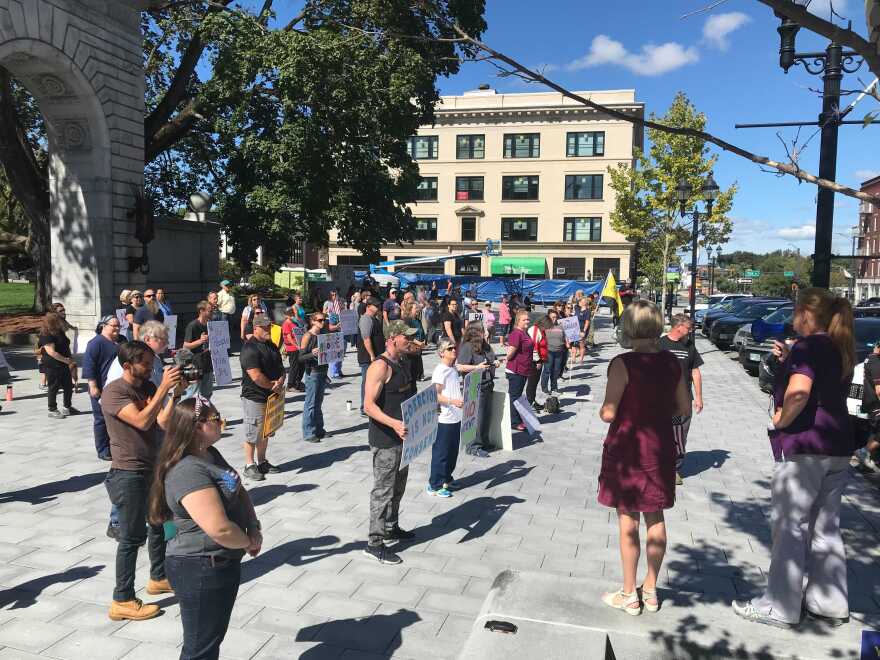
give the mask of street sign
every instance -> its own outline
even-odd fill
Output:
[[[740,284],[752,284],[753,280],[749,278],[737,278],[736,282]]]
[[[789,278],[794,277],[794,271],[784,271],[784,277]]]
[[[743,275],[747,278],[756,278],[761,276],[761,271],[759,270],[745,270]]]

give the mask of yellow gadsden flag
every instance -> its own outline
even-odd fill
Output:
[[[622,314],[623,308],[623,304],[618,290],[616,281],[611,270],[609,270],[601,293],[602,297],[610,298],[616,301],[618,315]]]

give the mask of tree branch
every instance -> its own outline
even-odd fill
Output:
[[[144,160],[145,164],[149,164],[158,156],[169,149],[187,134],[198,119],[202,118],[198,111],[198,102],[194,98],[180,112],[162,126],[158,130],[145,145]]]
[[[596,102],[570,91],[475,38],[466,33],[457,23],[451,26],[459,36],[479,50],[489,54],[495,59],[513,68],[517,75],[524,76],[533,81],[539,82],[569,98],[614,118],[646,128],[699,139],[758,164],[771,168],[781,173],[790,175],[800,180],[855,198],[880,204],[880,195],[871,195],[809,173],[792,164],[782,163],[754,153],[700,130],[671,126],[644,119]],[[777,0],[758,0],[762,2],[768,2]]]

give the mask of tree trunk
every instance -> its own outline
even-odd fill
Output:
[[[666,271],[668,263],[668,256],[670,240],[668,232],[664,236],[664,243],[661,274],[661,315],[665,317],[666,313],[666,302],[667,290]]]
[[[36,311],[43,312],[48,310],[52,302],[51,275],[52,268],[51,261],[51,239],[48,214],[36,221],[31,221],[30,247],[29,251],[34,264],[36,274],[34,307]]]

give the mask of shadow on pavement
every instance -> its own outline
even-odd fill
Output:
[[[294,484],[292,485],[275,484],[255,487],[247,490],[252,502],[255,506],[265,504],[286,493],[297,493],[306,492],[318,488],[317,484]]]
[[[18,609],[30,607],[36,603],[36,597],[45,589],[55,584],[70,582],[75,582],[93,577],[103,570],[104,564],[95,566],[78,566],[65,571],[51,574],[25,582],[13,588],[0,591],[0,608]]]
[[[509,460],[467,475],[456,481],[460,488],[469,488],[487,482],[484,489],[490,489],[527,476],[533,470],[534,466],[526,467],[525,460]]]
[[[84,475],[79,475],[62,480],[52,482],[16,491],[11,491],[4,493],[0,493],[0,504],[12,502],[27,502],[33,505],[39,504],[56,499],[59,494],[83,491],[89,489],[103,482],[106,476],[106,471]]]
[[[350,542],[337,547],[328,547],[339,542],[339,537],[327,535],[320,537],[311,537],[289,541],[268,550],[242,565],[242,575],[241,582],[245,583],[263,576],[284,565],[301,566],[314,563],[335,555],[346,554],[353,551],[362,549],[367,542]]]
[[[297,632],[296,641],[316,641],[320,643],[299,655],[300,660],[323,660],[330,657],[336,657],[340,648],[364,652],[368,654],[378,654],[374,657],[388,657],[401,646],[401,631],[422,619],[415,611],[401,609],[392,614],[376,614],[365,617],[333,620],[302,628]]]
[[[717,449],[715,450],[696,450],[687,452],[682,464],[681,473],[683,477],[688,477],[697,475],[712,468],[716,469],[721,468],[730,456],[730,451]]]
[[[300,473],[303,473],[326,468],[337,462],[345,461],[358,452],[367,451],[368,447],[365,445],[354,445],[339,447],[319,453],[305,455],[291,461],[278,465],[281,472],[299,469]]]
[[[457,543],[463,543],[483,536],[494,527],[513,504],[526,502],[525,500],[514,496],[502,496],[497,498],[489,497],[479,497],[465,502],[460,505],[433,518],[431,522],[412,530],[416,534],[416,538],[411,541],[397,543],[396,547],[407,548],[430,542],[447,534],[456,529],[465,529],[468,533]]]

